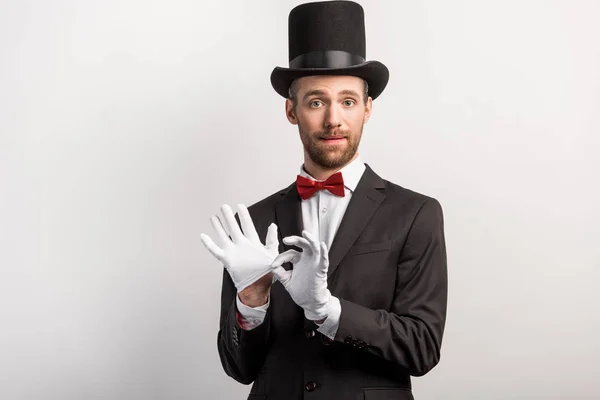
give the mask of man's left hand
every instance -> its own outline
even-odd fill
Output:
[[[331,295],[327,285],[327,274],[329,265],[328,250],[324,242],[319,243],[308,231],[303,231],[301,236],[288,236],[283,239],[284,244],[299,246],[304,251],[289,250],[278,255],[271,264],[274,268],[273,273],[286,289],[295,303],[304,309],[307,320],[323,322],[328,315],[329,302]],[[294,266],[293,270],[287,271],[280,265],[286,262],[292,262]]]

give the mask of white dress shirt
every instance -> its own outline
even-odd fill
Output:
[[[361,158],[357,156],[354,160],[341,169],[345,188],[345,197],[336,196],[327,190],[319,190],[310,198],[302,201],[301,205],[303,228],[312,234],[320,241],[325,242],[330,249],[351,197],[366,168]],[[254,308],[248,307],[241,302],[238,295],[236,303],[239,313],[244,319],[246,329],[251,329],[261,324],[265,317],[269,304],[270,298],[265,305]],[[323,324],[317,329],[332,340],[338,330],[341,307],[339,300],[332,295],[329,304],[329,313]],[[303,165],[300,169],[300,175],[310,179],[316,180],[306,172]]]

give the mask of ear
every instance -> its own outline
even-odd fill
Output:
[[[372,108],[372,99],[369,95],[366,105],[365,103],[365,112],[363,120],[363,124],[366,124],[369,120],[371,116]]]
[[[292,100],[288,98],[285,103],[286,112],[286,116],[288,120],[291,124],[295,125],[299,124],[297,118],[293,109],[293,104]]]

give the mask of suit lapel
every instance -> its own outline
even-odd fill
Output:
[[[330,263],[328,272],[328,276],[331,276],[374,214],[377,209],[386,196],[382,190],[385,186],[385,182],[372,170],[367,163],[366,168],[353,194],[343,218],[333,241],[329,254],[329,259]]]
[[[280,244],[280,253],[286,250],[293,249],[300,251],[302,250],[295,246],[291,246],[284,244],[282,239],[287,236],[293,236],[291,235],[301,236],[303,223],[302,222],[301,199],[294,183],[280,193],[284,197],[276,205],[276,217],[278,228],[278,233]],[[291,263],[286,263],[282,266],[288,271],[291,267]]]

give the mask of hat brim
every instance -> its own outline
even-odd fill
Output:
[[[289,93],[289,88],[293,80],[306,76],[323,75],[344,75],[360,77],[366,80],[369,86],[369,96],[374,100],[381,94],[387,85],[389,78],[389,70],[385,65],[378,61],[369,61],[355,66],[340,68],[317,68],[295,69],[276,67],[271,74],[271,83],[275,91],[283,97],[288,99]]]

